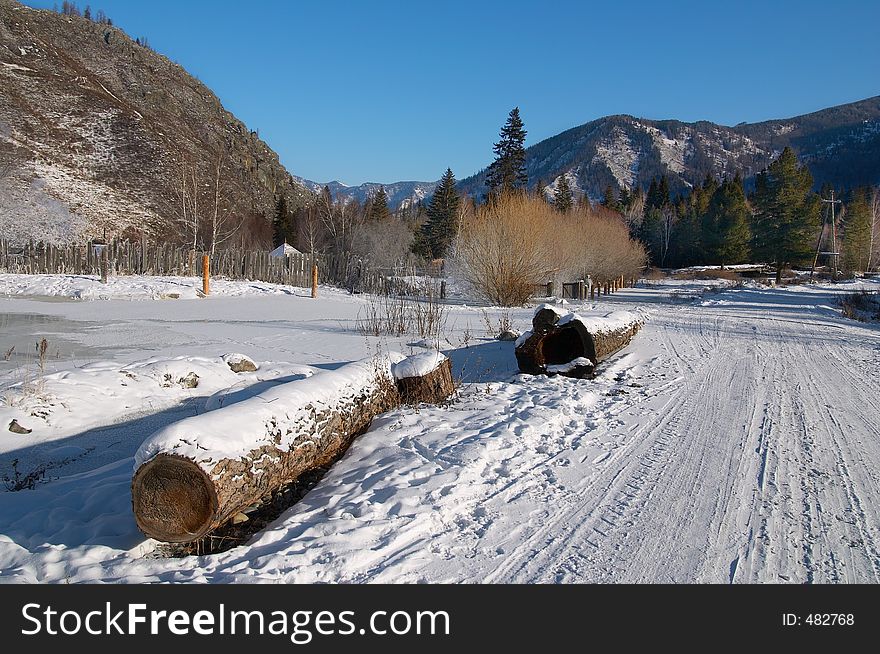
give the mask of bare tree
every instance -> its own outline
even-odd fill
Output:
[[[625,207],[623,214],[626,223],[630,230],[630,233],[634,233],[640,225],[643,219],[645,199],[641,193],[637,193],[634,188],[632,199],[629,204]]]
[[[181,235],[182,241],[190,245],[190,274],[195,274],[195,258],[200,245],[199,241],[201,225],[199,210],[199,176],[195,165],[187,154],[181,154],[173,173],[176,179],[168,213],[173,219],[177,233]]]
[[[876,187],[872,189],[870,197],[871,227],[870,231],[868,259],[866,270],[869,271],[876,270],[880,263],[880,188]]]
[[[665,261],[669,251],[676,215],[674,208],[669,205],[663,206],[660,224],[660,260],[661,266],[665,266]]]
[[[363,214],[360,205],[355,201],[347,201],[343,199],[334,202],[326,189],[319,196],[317,203],[317,210],[320,216],[328,237],[331,242],[331,247],[334,253],[346,256],[350,255],[354,246],[357,225],[363,220]]]
[[[323,247],[325,234],[323,223],[319,215],[318,208],[314,203],[301,211],[297,222],[298,238],[298,242],[301,248],[305,249],[307,253],[313,256],[319,253]]]
[[[210,251],[213,256],[218,246],[233,237],[241,226],[241,221],[235,223],[233,213],[229,209],[226,201],[225,192],[220,192],[223,185],[223,153],[218,151],[213,172],[213,208],[210,218]]]

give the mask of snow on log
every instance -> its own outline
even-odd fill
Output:
[[[394,366],[393,372],[402,401],[407,404],[413,405],[421,403],[437,403],[449,397],[454,391],[454,385],[450,360],[439,352],[429,352],[407,358]]]
[[[419,388],[419,401],[439,402],[450,394],[452,389],[437,381],[437,371],[450,367],[444,355],[434,356],[433,363],[418,361],[409,363],[401,354],[391,353],[274,387],[245,401],[177,422],[159,431],[142,444],[135,456],[135,472],[132,482],[132,504],[137,525],[147,536],[166,542],[179,543],[194,542],[230,520],[247,507],[257,504],[304,472],[331,463],[355,437],[366,431],[375,416],[400,404],[402,394],[412,394],[420,378],[436,377]],[[422,373],[398,377],[395,371]]]
[[[595,365],[627,345],[642,327],[642,320],[634,314],[624,311],[614,312],[600,318],[584,318],[574,313],[561,311],[549,304],[543,304],[536,309],[533,319],[533,329],[524,333],[516,342],[515,351],[520,371],[531,374],[557,374],[579,378],[593,377]]]

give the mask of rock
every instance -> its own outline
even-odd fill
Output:
[[[511,341],[515,341],[520,337],[520,333],[513,330],[505,330],[496,335],[496,340],[506,342]]]
[[[178,382],[183,388],[196,388],[199,384],[199,377],[195,372],[190,372],[187,376],[179,379]]]
[[[30,434],[33,430],[22,427],[15,418],[10,423],[8,427],[9,431],[13,433],[20,434]]]
[[[248,357],[242,354],[232,353],[223,356],[223,360],[233,372],[237,373],[254,372],[258,370],[257,364]]]

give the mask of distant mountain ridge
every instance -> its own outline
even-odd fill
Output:
[[[295,177],[295,180],[314,193],[320,193],[325,186],[329,188],[334,198],[354,199],[362,204],[382,186],[388,197],[388,203],[390,208],[395,211],[408,208],[431,196],[437,186],[437,182],[427,182],[407,181],[384,184],[370,182],[355,186],[350,186],[338,181],[322,183]]]
[[[526,149],[526,165],[531,188],[540,180],[551,192],[562,175],[566,175],[581,195],[585,194],[595,201],[601,200],[608,185],[630,189],[636,186],[646,189],[652,178],[667,174],[672,192],[680,192],[700,182],[709,174],[719,177],[732,176],[738,172],[748,179],[765,167],[788,145],[811,170],[817,188],[827,181],[839,189],[880,183],[880,95],[861,101],[842,105],[796,117],[728,127],[705,121],[687,123],[675,120],[651,120],[625,115],[608,116],[565,131]],[[484,170],[459,182],[460,190],[479,197],[486,193]]]

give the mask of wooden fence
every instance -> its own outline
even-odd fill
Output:
[[[211,277],[238,280],[260,281],[307,288],[311,286],[313,264],[318,263],[320,282],[344,288],[353,293],[361,292],[383,294],[445,297],[445,285],[438,270],[399,270],[373,268],[368,261],[353,256],[307,255],[289,255],[285,257],[274,257],[265,251],[223,250],[210,256]],[[92,243],[59,246],[33,242],[14,248],[0,239],[0,272],[34,274],[101,275],[101,258]],[[202,275],[202,253],[168,244],[153,244],[141,242],[113,241],[107,245],[110,275],[196,276]],[[584,299],[610,293],[633,282],[621,279],[585,286],[583,281],[555,285],[552,281],[535,287],[535,297],[553,296],[561,292],[561,297],[568,299]]]
[[[393,272],[374,269],[358,257],[295,255],[275,257],[264,251],[224,250],[210,256],[210,272],[213,277],[241,280],[259,281],[305,287],[311,286],[313,264],[318,263],[320,281],[356,292],[388,293],[394,285],[395,276]],[[59,246],[32,242],[20,247],[14,247],[0,239],[0,272],[30,274],[101,275],[101,258],[92,243]],[[196,276],[202,275],[202,253],[172,245],[122,241],[112,241],[107,246],[110,275]]]

